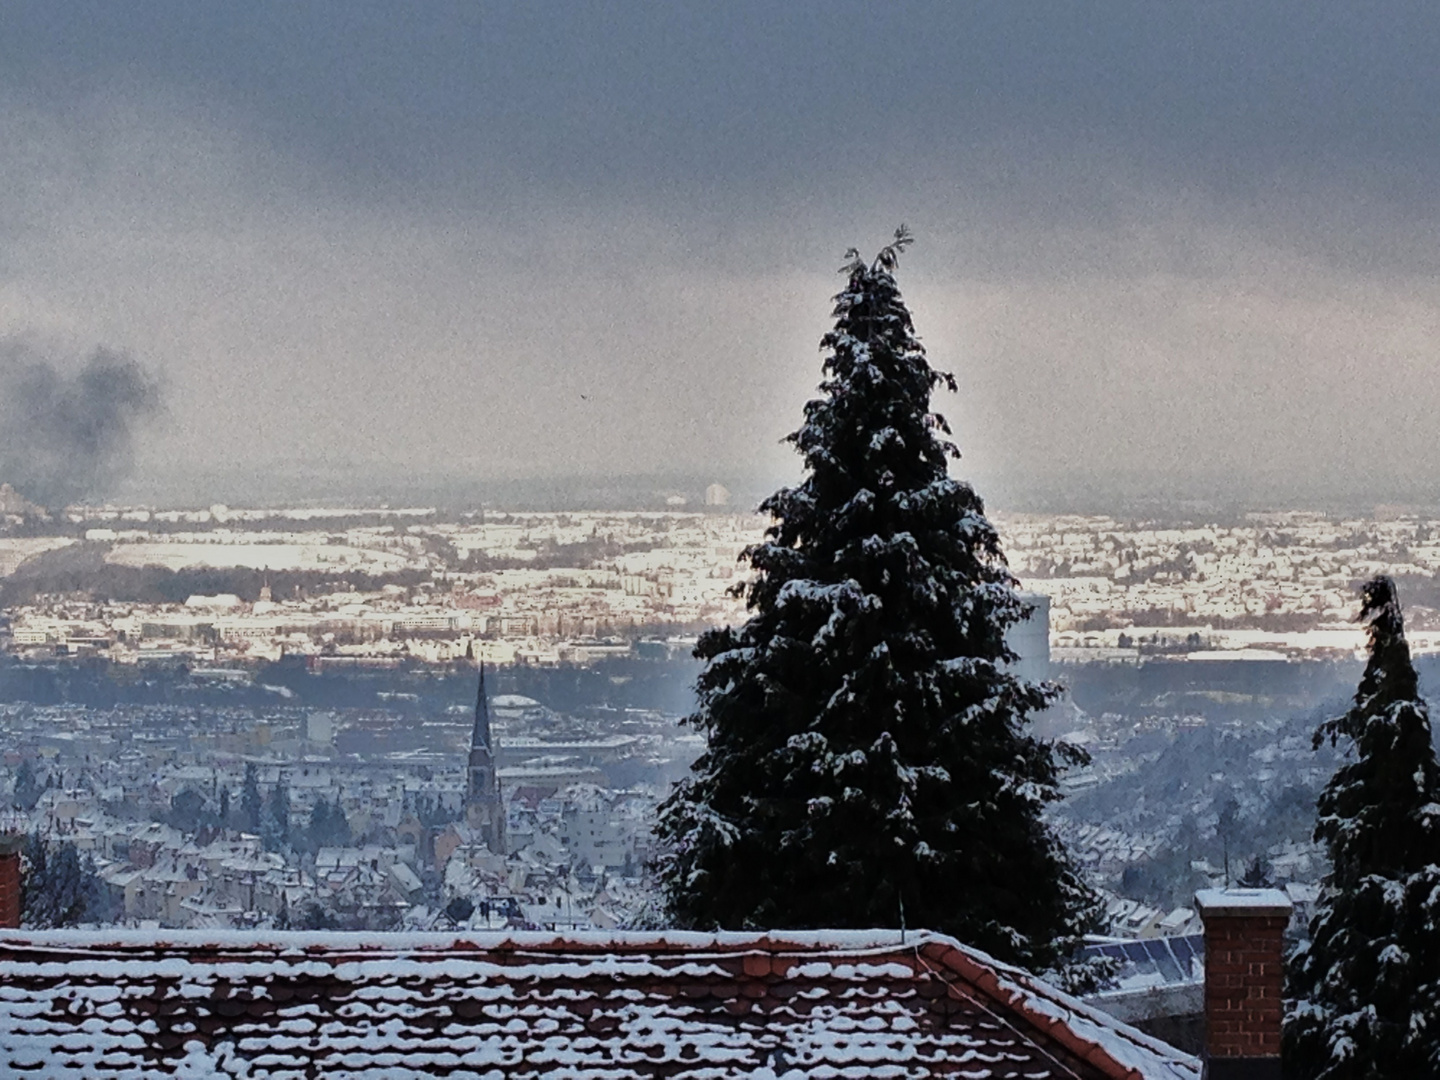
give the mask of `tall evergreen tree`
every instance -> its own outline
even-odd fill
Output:
[[[242,827],[253,834],[260,829],[263,801],[258,782],[258,771],[254,761],[246,764],[241,796]]]
[[[659,869],[673,920],[705,928],[922,926],[951,933],[1006,960],[1043,968],[1064,954],[1088,925],[1096,900],[1041,817],[1045,805],[1056,798],[1060,764],[1084,754],[1038,740],[1027,732],[1028,716],[1054,699],[1055,687],[1017,678],[1005,632],[1027,614],[980,499],[969,485],[948,476],[948,460],[959,456],[929,398],[937,387],[955,388],[955,379],[930,367],[892,273],[911,237],[902,229],[872,263],[849,252],[845,289],[835,298],[835,328],[822,339],[824,379],[801,428],[789,437],[807,465],[803,483],[774,493],[760,508],[774,518],[765,540],[742,553],[754,574],[744,588],[750,615],[745,625],[708,632],[700,640],[699,708],[687,721],[709,738],[707,751],[663,806],[659,829],[670,850]]]
[[[1383,575],[1364,584],[1361,618],[1368,623],[1370,658],[1349,712],[1320,726],[1314,744],[1346,742],[1351,757],[1337,769],[1319,798],[1315,838],[1326,846],[1332,867],[1309,928],[1311,939],[1290,957],[1290,1004],[1284,1046],[1288,1072],[1306,1080],[1373,1080],[1440,1075],[1440,795],[1440,770],[1433,747],[1430,721],[1404,634],[1402,613],[1393,582]]]

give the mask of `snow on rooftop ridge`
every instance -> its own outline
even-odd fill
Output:
[[[448,932],[438,931],[382,932],[243,930],[169,930],[116,928],[89,930],[0,930],[0,949],[33,946],[50,950],[107,948],[136,949],[229,950],[399,953],[519,949],[597,951],[642,951],[648,948],[730,952],[751,949],[837,953],[892,952],[947,938],[926,932],[890,930],[848,930],[744,932],[640,931],[571,931],[560,933],[540,931]]]
[[[1098,1046],[1112,1062],[1130,1071],[1130,1080],[1202,1080],[1202,1061],[1149,1035],[1066,993],[1023,970],[995,959],[982,951],[936,934],[934,939],[947,942],[971,958],[991,968],[999,978],[1000,997],[1008,999],[1011,1006],[1031,1016],[1044,1028],[1046,1020],[1060,1023],[1082,1041]]]
[[[495,708],[527,709],[541,707],[541,703],[534,699],[523,695],[515,694],[501,694],[490,698],[490,705]]]

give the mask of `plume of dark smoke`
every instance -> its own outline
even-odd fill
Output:
[[[6,482],[35,503],[54,508],[107,492],[130,470],[138,426],[161,413],[161,386],[138,362],[124,353],[97,347],[71,375],[59,368],[49,354],[27,340],[0,339],[0,482]]]

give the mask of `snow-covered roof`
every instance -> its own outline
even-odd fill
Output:
[[[532,698],[517,694],[501,694],[490,698],[490,704],[493,708],[510,709],[526,709],[540,707],[540,703]]]
[[[1199,1062],[943,935],[872,931],[712,935],[685,933],[364,934],[151,931],[0,931],[0,1074],[106,1077],[337,1075],[391,1079],[477,1072],[496,1077],[559,1074],[575,1077],[788,1077],[871,1075],[1066,1078],[1073,1080],[1198,1080]]]

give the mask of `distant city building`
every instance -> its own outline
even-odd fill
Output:
[[[1038,681],[1050,678],[1050,598],[1042,594],[1023,592],[1019,594],[1021,600],[1033,609],[1029,617],[1011,627],[1006,636],[1007,645],[1019,656],[1013,667],[1017,676],[1024,679]]]
[[[242,607],[242,600],[236,594],[222,593],[220,594],[192,594],[186,600],[184,606],[189,609],[211,611],[229,611],[236,610]]]
[[[711,507],[723,507],[729,505],[731,498],[731,492],[724,486],[718,483],[713,483],[705,489],[705,505]]]
[[[504,813],[499,786],[484,677],[484,665],[482,660],[481,665],[468,763],[465,811],[467,825],[479,833],[492,854],[504,854]]]
[[[320,744],[330,744],[334,738],[334,714],[329,712],[312,712],[307,715],[305,723],[305,736],[307,741]]]

